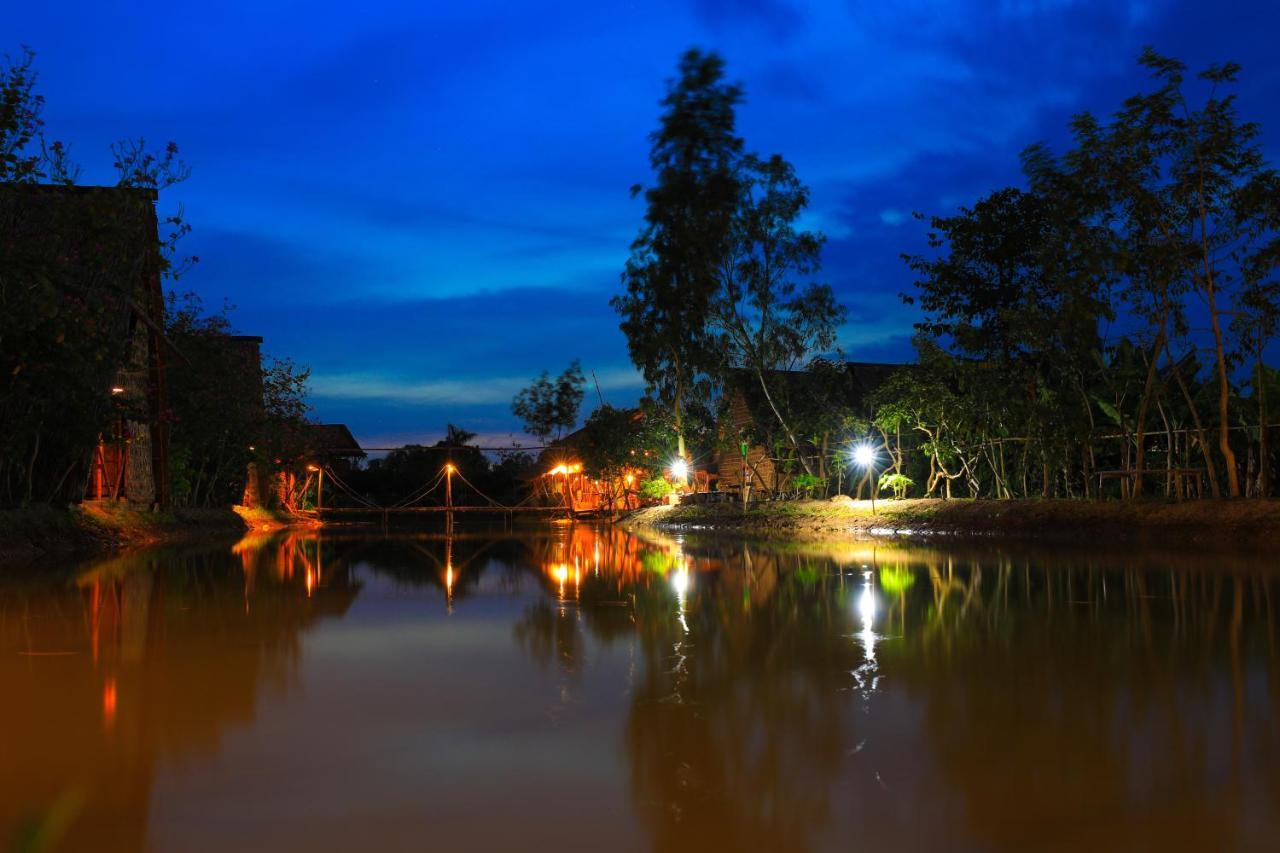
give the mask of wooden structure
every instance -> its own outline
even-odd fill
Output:
[[[759,443],[759,436],[777,429],[777,420],[763,394],[758,377],[749,371],[737,371],[725,389],[728,400],[727,409],[718,426],[721,449],[716,454],[710,465],[720,491],[743,495],[784,490],[789,481],[767,449]],[[867,362],[845,362],[843,404],[856,411],[866,411],[868,397],[903,365]],[[816,389],[807,387],[818,379],[806,371],[776,371],[766,376],[772,394],[802,400],[816,396]],[[806,445],[801,451],[819,459],[829,449]]]
[[[640,478],[639,470],[627,472],[610,481],[591,477],[584,472],[580,462],[559,464],[540,475],[541,486],[554,502],[574,516],[602,514],[639,508],[641,504],[639,492]]]
[[[84,497],[91,500],[114,499],[145,507],[169,505],[168,438],[165,385],[166,342],[163,335],[164,302],[160,278],[161,262],[154,189],[118,187],[6,184],[0,187],[5,216],[14,218],[10,232],[42,274],[67,299],[94,306],[116,341],[119,358],[100,379],[111,396],[111,414],[97,425],[98,441],[83,448],[87,465]],[[93,374],[97,366],[86,363],[85,370]]]
[[[278,505],[296,510],[295,500],[310,491],[310,482],[313,475],[316,480],[316,508],[323,508],[325,471],[336,471],[340,475],[347,475],[366,454],[345,424],[304,424],[301,431],[302,455],[293,458],[293,464],[282,464],[275,475],[275,495]],[[246,493],[246,499],[252,497]]]
[[[580,451],[585,432],[580,429],[554,442],[540,454],[538,463],[542,472],[534,479],[533,488],[541,490],[550,500],[574,515],[603,514],[639,508],[641,504],[639,489],[643,476],[643,468],[624,469],[612,480],[591,477],[584,471]],[[636,420],[640,420],[641,412],[637,409],[633,413]]]
[[[1165,478],[1170,482],[1174,499],[1201,498],[1205,496],[1205,483],[1206,469],[1201,467],[1171,468],[1147,469],[1141,472],[1144,478]],[[1113,480],[1119,483],[1121,499],[1130,499],[1135,494],[1135,486],[1139,473],[1136,469],[1125,469],[1103,470],[1094,472],[1098,480],[1098,498],[1103,496],[1106,482]]]
[[[366,457],[366,453],[345,424],[308,424],[303,427],[303,432],[308,462],[321,467],[329,466],[337,468],[341,472],[345,469],[349,469]]]

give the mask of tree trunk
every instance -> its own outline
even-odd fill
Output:
[[[1161,315],[1157,338],[1150,357],[1143,392],[1138,411],[1136,427],[1136,453],[1133,471],[1133,485],[1131,496],[1136,499],[1142,495],[1144,485],[1145,461],[1145,441],[1146,419],[1155,385],[1159,353],[1163,350],[1166,336],[1167,310]]]
[[[677,440],[677,455],[680,460],[686,460],[686,453],[685,436],[683,430],[683,378],[679,374],[679,359],[676,360],[677,372],[674,401],[673,422]]]
[[[1157,409],[1165,429],[1166,442],[1165,465],[1166,472],[1165,485],[1165,498],[1171,497],[1175,490],[1173,470],[1174,464],[1174,435],[1170,421],[1161,402],[1157,399]]]
[[[805,472],[812,475],[813,471],[808,461],[804,456],[797,440],[791,429],[780,413],[770,393],[762,371],[757,366],[756,373],[767,402],[783,430]]]
[[[1166,356],[1169,361],[1172,372],[1187,405],[1194,424],[1206,468],[1206,476],[1209,481],[1212,496],[1216,498],[1220,497],[1220,487],[1217,479],[1216,468],[1207,440],[1203,425],[1193,398],[1182,376],[1177,363],[1174,359],[1166,341]]]
[[[1268,444],[1268,415],[1266,399],[1266,374],[1261,349],[1259,349],[1257,360],[1258,381],[1256,394],[1258,398],[1259,412],[1259,460],[1260,464],[1259,483],[1260,496],[1264,498],[1269,497],[1271,493],[1270,474],[1270,464]]]
[[[1211,321],[1215,342],[1216,365],[1219,384],[1218,399],[1219,439],[1219,449],[1226,463],[1229,495],[1234,498],[1240,496],[1239,474],[1237,468],[1237,461],[1229,441],[1229,388],[1223,339],[1219,315],[1215,305],[1215,297],[1211,281],[1207,288]]]
[[[1200,243],[1203,265],[1203,275],[1202,279],[1215,345],[1216,368],[1219,382],[1218,405],[1219,429],[1219,449],[1226,463],[1229,495],[1234,498],[1240,496],[1240,486],[1236,459],[1229,441],[1229,386],[1220,313],[1216,305],[1217,298],[1213,267],[1210,257],[1209,237],[1205,196],[1203,163],[1201,163],[1199,198],[1200,230]]]

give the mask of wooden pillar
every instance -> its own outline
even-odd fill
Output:
[[[451,462],[446,464],[445,468],[446,484],[445,496],[446,502],[446,535],[452,537],[454,519],[453,515],[452,492],[451,486],[452,480],[452,475],[455,469]]]
[[[93,496],[94,500],[101,500],[103,496],[105,475],[105,449],[104,442],[100,434],[96,452],[94,470],[94,489]]]

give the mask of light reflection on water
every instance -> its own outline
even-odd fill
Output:
[[[83,566],[68,577],[16,577],[0,583],[0,837],[34,850],[544,849],[844,849],[854,837],[869,849],[1261,848],[1280,835],[1280,636],[1272,616],[1280,585],[1265,559],[1227,554],[1002,550],[991,546],[910,547],[849,542],[765,545],[695,537],[645,540],[611,528],[557,526],[533,531],[388,536],[294,534],[248,539],[232,548],[160,549]]]

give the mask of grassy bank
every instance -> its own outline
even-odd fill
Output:
[[[921,500],[878,501],[874,515],[868,501],[805,501],[750,504],[745,511],[735,503],[649,508],[629,515],[626,524],[670,531],[733,531],[752,536],[845,534],[863,537],[944,534],[956,536],[1000,536],[1058,540],[1097,536],[1111,541],[1147,537],[1181,541],[1230,541],[1263,544],[1280,536],[1280,500],[1156,502],[1107,502],[1048,500],[997,501]]]
[[[114,504],[87,504],[68,508],[43,506],[17,510],[0,511],[0,564],[37,561],[52,557],[90,555],[130,547],[214,537],[232,537],[242,535],[251,525],[230,509],[183,509],[154,513]]]
[[[269,532],[289,528],[318,528],[323,525],[318,519],[293,515],[277,510],[259,507],[251,508],[240,506],[236,506],[231,509],[242,521],[249,530],[255,532]]]

